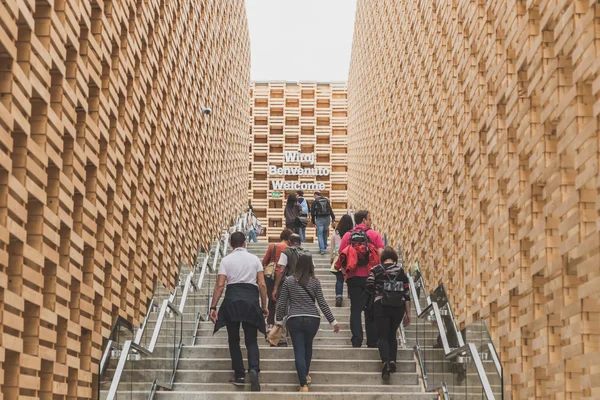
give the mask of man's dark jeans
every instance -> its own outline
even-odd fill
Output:
[[[240,345],[240,323],[244,331],[246,350],[247,348],[248,358],[249,370],[255,370],[259,373],[259,350],[257,340],[257,334],[258,330],[256,326],[245,322],[235,321],[233,322],[228,322],[226,326],[227,327],[229,348],[230,355],[232,362],[232,369],[234,370],[236,378],[244,378],[246,373],[244,365],[242,353]]]
[[[350,299],[350,326],[352,334],[351,342],[354,347],[358,347],[362,346],[363,338],[362,320],[361,320],[366,298],[365,293],[365,289],[366,277],[354,277],[347,280],[348,291]],[[367,340],[366,341],[368,347],[377,347],[377,337],[372,314],[365,312],[365,327]]]
[[[313,341],[319,329],[320,323],[320,318],[299,316],[288,319],[287,326],[290,333],[293,345],[295,360],[295,364],[299,380],[300,386],[304,386],[307,384],[306,377],[309,374],[312,357],[312,351]]]

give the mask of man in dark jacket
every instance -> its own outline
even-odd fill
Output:
[[[329,222],[335,224],[335,216],[332,209],[330,201],[325,197],[321,196],[321,192],[315,190],[314,199],[311,209],[311,216],[312,222],[316,227],[320,254],[324,256],[327,246]]]
[[[240,324],[244,331],[246,348],[248,355],[249,373],[252,391],[260,391],[259,374],[259,352],[257,340],[257,331],[266,334],[264,317],[268,316],[266,289],[262,264],[258,257],[246,251],[246,239],[244,233],[236,232],[231,235],[230,243],[233,251],[222,259],[220,266],[210,309],[210,318],[215,324],[215,332],[225,325],[227,329],[229,348],[233,368],[235,375],[229,382],[240,386],[245,385],[245,370],[240,343]],[[222,304],[217,314],[217,305],[225,287],[227,283],[227,290]],[[259,307],[259,293],[261,302]]]

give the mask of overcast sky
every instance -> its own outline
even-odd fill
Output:
[[[295,81],[302,80],[325,81],[347,81],[354,23],[356,0],[246,0],[250,34],[252,59],[251,80],[280,80]]]

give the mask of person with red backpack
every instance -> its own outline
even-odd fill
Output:
[[[354,218],[356,224],[354,228],[343,236],[339,249],[340,256],[338,262],[344,273],[350,299],[350,326],[352,334],[352,347],[361,347],[363,342],[362,315],[369,294],[365,292],[365,284],[372,267],[379,265],[379,257],[384,248],[384,241],[380,234],[371,228],[372,221],[370,213],[366,210],[360,210],[355,213]],[[365,319],[366,341],[368,347],[377,347],[377,337],[372,315],[365,311]]]

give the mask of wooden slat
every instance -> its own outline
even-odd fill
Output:
[[[337,218],[346,213],[347,209],[347,100],[346,82],[321,83],[306,81],[294,82],[270,81],[252,83],[251,115],[250,120],[252,131],[249,164],[249,175],[248,198],[266,231],[259,240],[277,241],[285,223],[283,211],[288,194],[295,193],[295,190],[281,190],[281,199],[273,199],[272,180],[280,180],[290,182],[310,183],[314,182],[326,184],[323,194],[329,198]],[[316,158],[315,166],[329,168],[331,173],[328,177],[300,176],[289,176],[271,175],[268,170],[270,165],[298,167],[300,163],[285,162],[285,151],[298,151],[298,147],[306,154],[315,152]],[[307,242],[316,241],[316,230],[310,221],[306,231]],[[314,190],[304,190],[306,199],[312,204]],[[306,164],[306,168],[314,166]]]
[[[118,314],[138,325],[144,316],[156,282],[160,281],[172,290],[180,261],[191,261],[201,244],[206,245],[246,207],[250,52],[244,1],[143,0],[101,1],[95,0],[37,1],[7,0],[0,5],[0,288],[0,399],[30,398],[62,400],[97,397],[97,374],[102,342]],[[201,114],[201,107],[213,108],[210,117]]]
[[[453,307],[462,326],[484,317],[504,364],[506,394],[515,399],[600,399],[598,344],[600,340],[600,294],[598,278],[600,271],[600,132],[598,128],[600,109],[600,5],[595,1],[537,0],[532,1],[418,0],[377,1],[359,0],[348,86],[348,159],[349,207],[370,209],[376,226],[389,235],[393,244],[403,246],[408,263],[419,262],[429,285],[443,280],[451,294]]]

